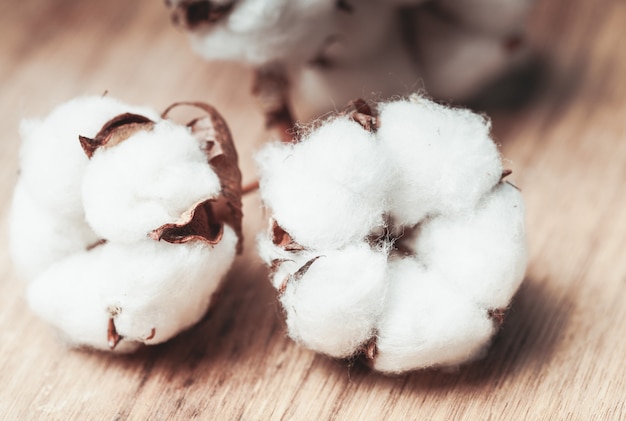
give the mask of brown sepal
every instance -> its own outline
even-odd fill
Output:
[[[193,241],[202,241],[212,245],[218,244],[223,235],[223,225],[215,216],[212,209],[213,203],[212,199],[197,204],[190,210],[184,213],[179,221],[175,223],[166,224],[150,232],[149,237],[156,241],[162,240],[171,243],[178,244]]]
[[[281,296],[285,291],[289,282],[296,282],[302,279],[302,278],[310,268],[321,256],[316,256],[309,260],[292,275],[286,277],[284,281],[281,284],[278,291]]]
[[[108,321],[107,332],[107,338],[108,346],[113,351],[118,344],[123,338],[116,330],[114,319],[113,317],[109,317]]]
[[[504,323],[506,317],[507,309],[505,308],[500,308],[496,309],[492,309],[488,310],[487,314],[494,322],[498,328]]]
[[[513,173],[514,172],[510,169],[504,169],[501,174],[500,182],[501,182],[507,177]]]
[[[98,148],[105,148],[112,147],[120,143],[129,138],[138,132],[152,130],[155,123],[147,117],[141,115],[129,113],[124,113],[113,118],[103,125],[103,126],[93,139],[79,135],[79,141],[86,155],[90,159]]]
[[[343,113],[344,115],[348,115],[352,120],[358,123],[366,130],[370,132],[377,132],[379,125],[377,114],[364,99],[359,98],[349,102]]]
[[[271,219],[270,222],[270,232],[273,244],[284,249],[284,250],[292,252],[301,251],[305,249],[303,246],[294,241],[290,235],[283,228],[279,226],[275,220]]]
[[[166,2],[167,6],[171,8],[171,19],[174,24],[182,27],[188,30],[193,30],[199,27],[219,22],[233,9],[233,3],[227,4],[215,4],[206,0],[184,0],[173,6],[170,2]]]
[[[168,107],[162,114],[162,118],[166,118],[174,108],[182,106],[189,106],[197,108],[205,112],[206,116],[192,120],[187,125],[193,134],[200,143],[207,157],[207,161],[219,178],[221,186],[221,195],[217,198],[210,201],[209,205],[213,223],[224,223],[230,225],[238,237],[237,252],[241,254],[243,247],[242,220],[242,207],[241,196],[242,192],[241,181],[241,173],[238,166],[238,156],[229,130],[223,117],[210,105],[200,102],[177,102]]]

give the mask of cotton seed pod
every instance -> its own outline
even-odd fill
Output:
[[[142,344],[162,343],[197,322],[205,313],[217,288],[242,246],[241,219],[241,177],[237,164],[237,155],[228,129],[222,117],[209,105],[201,103],[176,103],[161,115],[149,109],[130,106],[108,97],[84,97],[61,105],[42,121],[28,121],[23,132],[23,143],[20,154],[20,175],[15,189],[10,218],[10,247],[15,266],[28,281],[27,299],[33,311],[60,331],[70,345],[126,352]],[[185,105],[200,110],[203,115],[182,126],[169,119],[172,109]]]
[[[374,369],[391,374],[433,366],[454,366],[481,357],[502,322],[503,316],[522,280],[527,262],[523,201],[518,189],[503,179],[511,172],[503,170],[497,147],[489,136],[490,126],[488,119],[465,110],[445,107],[414,94],[411,98],[378,104],[374,110],[360,100],[338,115],[316,124],[293,145],[280,144],[268,145],[258,154],[261,195],[271,217],[268,233],[259,237],[258,244],[261,257],[271,267],[271,280],[284,310],[289,335],[300,344],[333,357],[363,356]],[[294,167],[302,170],[294,176]]]

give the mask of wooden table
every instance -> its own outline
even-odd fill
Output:
[[[9,420],[128,419],[377,419],[611,420],[626,419],[626,43],[626,3],[622,0],[538,0],[531,22],[531,41],[544,56],[548,71],[541,90],[526,107],[513,111],[503,110],[493,113],[494,133],[513,172],[512,180],[523,190],[527,204],[530,260],[527,276],[500,334],[485,359],[452,373],[430,370],[394,377],[378,375],[359,364],[335,361],[301,348],[287,338],[267,272],[255,254],[254,237],[264,224],[258,196],[253,194],[244,199],[246,251],[228,277],[223,295],[207,317],[197,326],[169,342],[125,357],[66,349],[49,328],[29,311],[24,298],[24,284],[17,278],[7,253],[7,210],[17,171],[18,127],[20,118],[44,116],[58,103],[79,95],[108,93],[128,102],[163,108],[174,100],[197,99],[213,103],[222,111],[231,127],[240,151],[245,182],[255,179],[252,152],[268,139],[260,114],[249,94],[250,72],[234,65],[208,64],[193,56],[183,34],[172,27],[162,3],[152,0],[120,1],[27,0],[0,4],[0,193],[1,241],[0,271],[0,418]]]

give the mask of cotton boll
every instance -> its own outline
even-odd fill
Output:
[[[281,227],[287,231],[296,242],[306,247],[321,249],[329,247],[340,247],[351,241],[359,241],[369,234],[373,228],[383,224],[383,215],[385,204],[385,191],[390,174],[376,139],[358,124],[346,118],[339,118],[322,126],[303,141],[295,145],[271,145],[260,152],[257,159],[260,170],[260,192],[265,204],[272,210],[274,218]]]
[[[148,108],[131,106],[109,97],[80,97],[59,105],[44,120],[28,120],[22,123],[21,134],[23,140],[20,151],[21,180],[46,208],[60,215],[68,215],[78,220],[84,218],[81,201],[81,184],[83,171],[88,161],[78,139],[79,135],[93,137],[107,121],[119,114],[127,112],[141,114],[157,120],[158,114]]]
[[[427,10],[415,10],[413,26],[415,32],[410,46],[416,53],[421,67],[425,88],[432,96],[450,101],[462,102],[470,100],[488,85],[491,81],[522,63],[528,55],[528,49],[515,42],[511,43],[511,37],[500,37],[469,29],[454,22],[448,21]]]
[[[83,250],[98,241],[98,237],[85,222],[68,216],[55,214],[38,202],[22,181],[18,181],[13,196],[9,219],[9,234],[10,238],[9,247],[12,259],[16,268],[23,279],[30,281],[55,262],[72,254]]]
[[[200,55],[210,60],[225,60],[240,61],[257,66],[267,65],[274,62],[295,63],[302,64],[314,57],[331,34],[334,28],[335,0],[246,0],[234,3],[232,8],[223,18],[216,22],[201,24],[191,30],[190,34],[193,48]],[[173,2],[175,7],[180,2]]]
[[[447,366],[459,364],[477,357],[489,342],[495,328],[486,311],[480,309],[463,295],[453,288],[436,272],[426,271],[417,263],[409,259],[394,260],[390,265],[389,286],[384,309],[378,326],[377,347],[377,355],[374,361],[374,369],[385,372],[395,373],[433,366]]]
[[[301,277],[295,275],[289,282],[280,300],[286,312],[289,335],[295,340],[314,350],[336,357],[347,357],[355,353],[361,345],[371,337],[383,307],[386,288],[386,253],[373,250],[364,243],[339,250],[329,250],[320,254]]]
[[[428,215],[454,213],[473,207],[484,194],[501,179],[502,167],[497,148],[489,136],[491,126],[489,120],[468,110],[449,108],[414,95],[410,100],[390,102],[379,106],[380,111],[378,137],[391,162],[401,173],[389,193],[391,200],[391,213],[399,225],[414,225]]]
[[[506,308],[523,278],[527,262],[527,255],[524,222],[524,206],[520,192],[507,183],[502,183],[481,201],[475,211],[465,215],[453,216],[441,216],[425,222],[417,238],[416,247],[416,255],[429,269],[438,271],[474,302],[486,309],[495,309]]]
[[[31,307],[38,315],[60,330],[71,345],[91,347],[106,350],[110,348],[107,332],[109,319],[113,318],[115,327],[122,340],[115,350],[120,352],[131,351],[141,342],[153,344],[165,341],[199,320],[205,312],[221,279],[228,270],[234,258],[236,236],[230,228],[226,227],[222,241],[213,247],[200,242],[194,242],[183,245],[146,240],[132,245],[109,243],[97,247],[90,251],[75,254],[54,265],[31,284],[28,293],[28,300]]]
[[[99,235],[113,241],[129,242],[146,237],[150,231],[165,224],[175,222],[196,203],[217,197],[221,189],[218,177],[207,164],[207,159],[198,142],[185,127],[176,125],[168,121],[159,121],[151,131],[141,131],[114,147],[97,149],[85,171],[82,194],[87,221]]]

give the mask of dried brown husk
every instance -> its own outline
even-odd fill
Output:
[[[178,102],[171,105],[163,112],[162,117],[166,118],[175,107],[190,106],[201,110],[207,115],[192,120],[187,125],[200,144],[207,157],[207,162],[218,176],[221,186],[221,193],[219,197],[199,204],[190,212],[191,218],[184,223],[156,229],[167,228],[158,234],[165,240],[170,237],[177,238],[177,242],[185,242],[189,238],[205,238],[210,242],[215,240],[217,233],[214,225],[225,223],[233,229],[238,237],[237,252],[241,253],[243,249],[241,186],[241,173],[238,166],[238,156],[229,130],[225,121],[215,108],[203,102]],[[195,227],[203,227],[209,229],[202,232],[179,235],[190,228]],[[193,215],[199,218],[208,218],[206,222],[198,224]],[[203,209],[198,213],[198,207]]]
[[[184,213],[177,222],[163,225],[150,232],[149,236],[155,240],[161,240],[173,243],[185,243],[191,241],[203,241],[214,246],[222,239],[224,223],[230,225],[238,236],[237,252],[241,254],[243,246],[241,188],[241,175],[238,165],[238,158],[230,132],[222,116],[210,105],[200,102],[178,102],[173,104],[163,112],[162,117],[166,119],[172,109],[181,106],[191,106],[202,110],[206,115],[191,121],[187,124],[195,138],[199,141],[208,163],[218,176],[221,186],[221,194],[216,198],[197,203]],[[97,149],[114,147],[141,131],[151,131],[156,123],[145,116],[129,113],[123,113],[106,122],[93,139],[83,136],[79,136],[80,143],[87,156],[91,158]],[[102,239],[88,249],[104,244],[106,240]]]
[[[106,122],[94,138],[90,138],[79,135],[79,141],[87,157],[91,159],[96,150],[100,148],[109,148],[117,145],[140,131],[151,131],[156,123],[144,116],[137,114],[125,113],[117,116]]]

